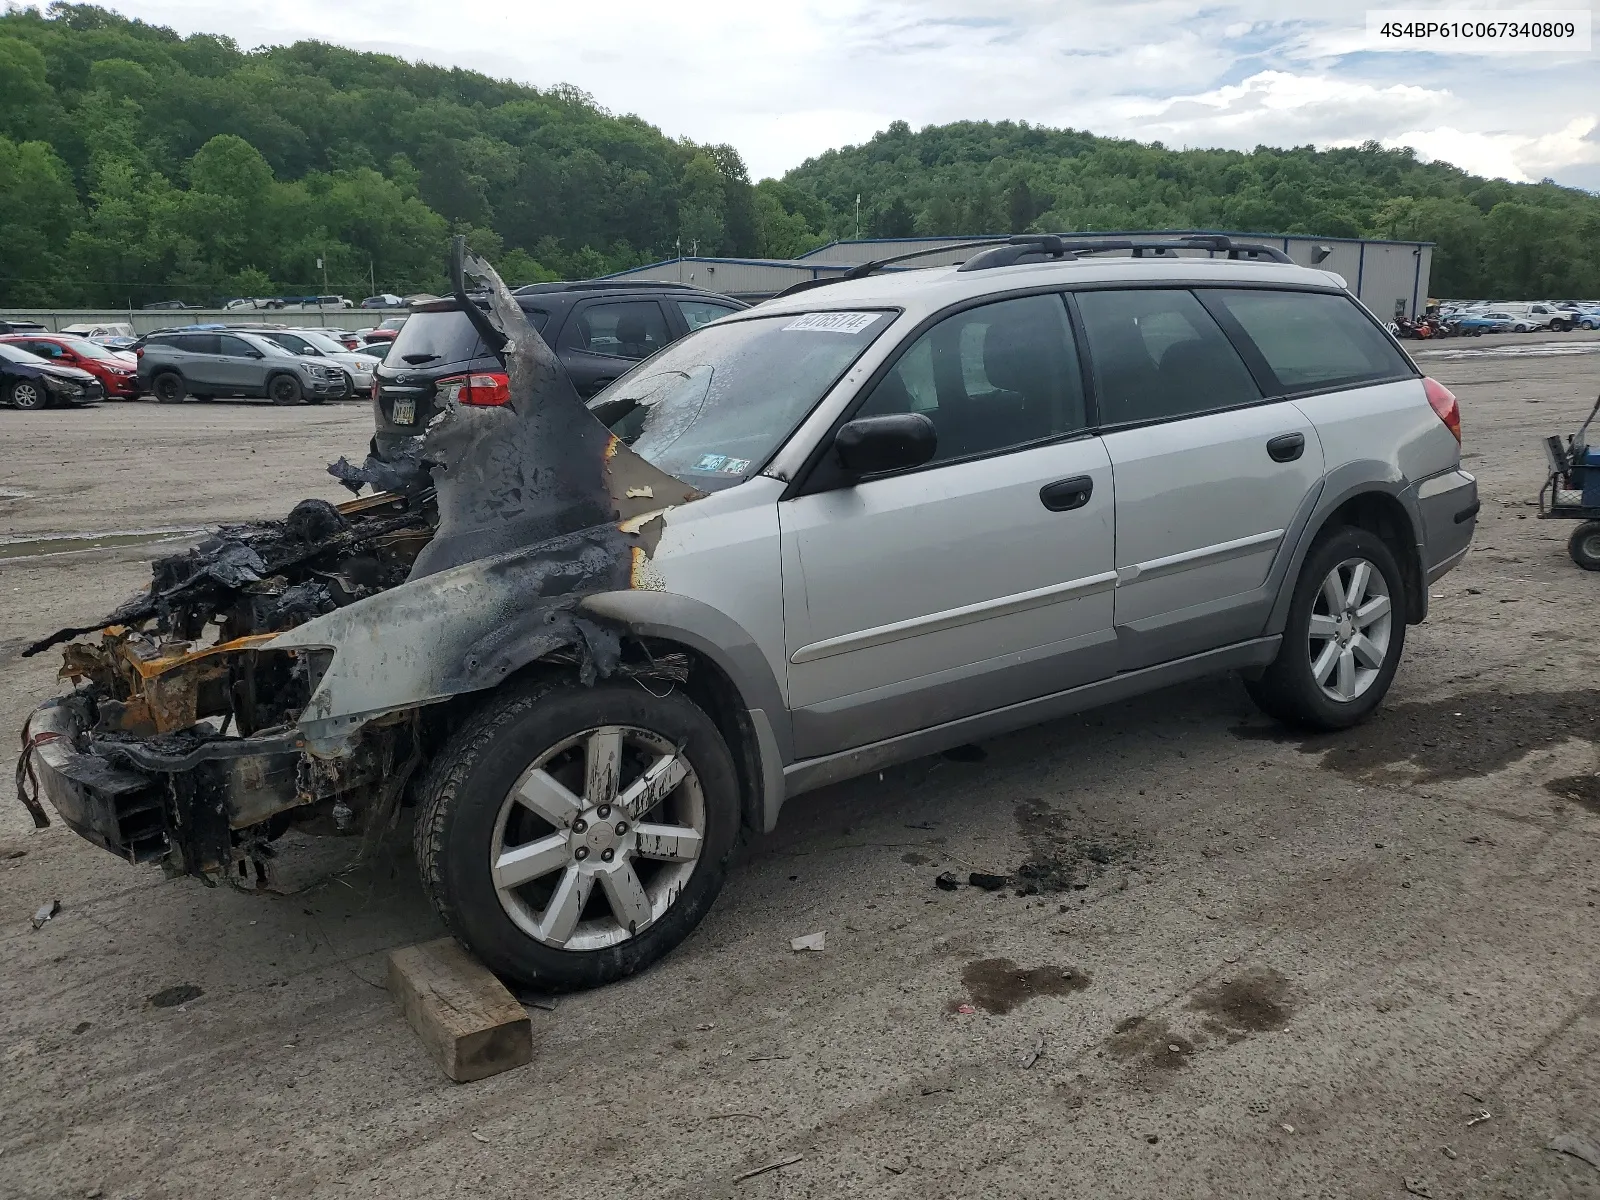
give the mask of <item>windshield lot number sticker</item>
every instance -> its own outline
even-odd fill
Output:
[[[859,333],[884,314],[873,312],[818,312],[803,315],[783,327],[783,331],[804,331],[840,333],[853,335]]]
[[[705,454],[696,463],[694,470],[701,473],[720,473],[732,475],[743,475],[751,465],[751,460],[714,454]]]

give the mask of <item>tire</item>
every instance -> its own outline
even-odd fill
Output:
[[[739,785],[730,752],[709,716],[682,695],[655,696],[634,683],[576,684],[542,681],[513,688],[490,699],[437,755],[424,782],[413,843],[424,887],[447,928],[496,973],[526,985],[558,991],[596,987],[632,975],[674,948],[694,929],[719,893],[740,826]],[[687,770],[658,800],[630,818],[621,803],[646,766],[655,771],[670,760]],[[608,791],[603,782],[586,784],[585,769],[597,730],[612,730],[622,741],[621,769],[608,775],[611,812],[599,818]],[[535,872],[502,890],[490,864],[544,843]],[[644,816],[647,825],[684,829],[687,838],[652,841],[656,854],[645,857],[632,824]],[[558,906],[556,897],[586,887],[588,899]],[[570,789],[535,788],[535,782],[554,778]],[[644,927],[624,922],[624,912],[643,913]],[[516,800],[517,790],[539,800]],[[631,910],[619,896],[635,898]]]
[[[274,404],[285,406],[299,404],[303,397],[303,390],[299,379],[289,374],[279,374],[271,377],[267,383],[267,395]]]
[[[1564,332],[1569,331],[1572,327],[1566,320],[1552,320],[1550,327],[1551,330],[1557,332]]]
[[[151,395],[160,403],[174,403],[184,401],[186,394],[186,386],[181,376],[175,372],[167,371],[154,376],[151,386]]]
[[[49,394],[38,379],[19,379],[12,382],[7,392],[7,401],[12,407],[26,411],[35,411],[48,407],[50,403]]]
[[[1403,653],[1407,610],[1404,577],[1392,552],[1378,536],[1364,529],[1343,526],[1321,536],[1308,553],[1296,584],[1278,656],[1258,679],[1245,681],[1250,696],[1264,712],[1286,724],[1315,732],[1346,729],[1364,720],[1384,699]],[[1346,599],[1356,564],[1366,565],[1369,583],[1356,598],[1360,612],[1369,614],[1366,624],[1326,614],[1333,607],[1327,587],[1333,586]],[[1312,618],[1333,636],[1318,639],[1313,649]],[[1388,600],[1381,613],[1370,610],[1379,598]],[[1321,683],[1314,672],[1320,663],[1326,670]],[[1339,638],[1354,634],[1342,652]]]
[[[1588,571],[1600,571],[1600,521],[1584,521],[1575,529],[1569,540],[1568,547],[1569,555],[1578,566]]]

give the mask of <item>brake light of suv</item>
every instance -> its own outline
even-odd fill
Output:
[[[1425,376],[1423,383],[1426,396],[1432,408],[1454,437],[1459,444],[1462,438],[1459,404],[1453,393],[1434,379]]]
[[[446,403],[453,402],[481,406],[504,406],[510,402],[509,375],[503,372],[482,372],[449,377],[438,381],[437,390],[439,398]]]

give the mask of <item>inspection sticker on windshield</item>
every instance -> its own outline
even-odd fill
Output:
[[[806,331],[854,334],[861,332],[884,314],[875,312],[817,312],[803,315],[782,327],[782,331]]]
[[[714,454],[705,454],[697,462],[694,469],[700,473],[722,473],[732,475],[743,475],[751,465],[751,460]]]

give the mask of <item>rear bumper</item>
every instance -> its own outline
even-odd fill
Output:
[[[1433,476],[1420,482],[1416,491],[1417,506],[1421,521],[1422,549],[1426,580],[1431,584],[1459,564],[1466,556],[1474,534],[1479,505],[1476,481],[1472,475],[1456,469]]]

